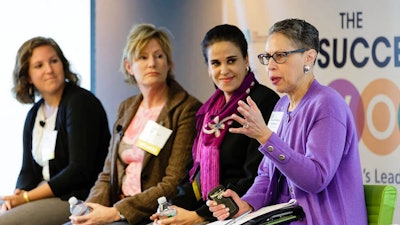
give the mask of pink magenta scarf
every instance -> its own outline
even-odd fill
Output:
[[[206,101],[196,114],[196,125],[198,133],[194,141],[192,153],[194,163],[193,167],[190,171],[190,178],[192,182],[200,165],[200,181],[202,196],[203,200],[207,200],[207,194],[215,187],[219,184],[220,164],[220,155],[219,151],[220,145],[231,123],[230,116],[235,113],[237,113],[238,101],[246,98],[250,92],[250,88],[254,86],[256,80],[253,73],[249,72],[244,79],[241,85],[233,94],[226,104],[225,99],[224,92],[217,88],[213,95]],[[236,149],[232,149],[233,152]]]

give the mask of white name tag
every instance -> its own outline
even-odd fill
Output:
[[[42,160],[45,161],[51,160],[54,159],[55,155],[54,156],[56,141],[57,135],[57,131],[54,131],[44,130],[41,142],[42,152]]]
[[[267,126],[268,126],[269,129],[274,132],[277,133],[277,131],[283,118],[284,112],[280,112],[274,111],[271,115]]]
[[[173,131],[169,129],[160,125],[153,121],[149,120],[146,124],[143,130],[139,136],[137,141],[136,144],[137,147],[142,149],[156,156],[157,156],[163,147],[170,136],[172,132]]]

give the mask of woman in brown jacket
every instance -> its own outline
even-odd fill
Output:
[[[157,198],[164,196],[171,199],[176,193],[178,184],[185,177],[185,166],[191,156],[191,149],[195,134],[195,115],[201,104],[197,99],[188,94],[174,79],[172,73],[173,66],[171,44],[166,32],[148,24],[142,24],[133,28],[127,39],[127,43],[123,55],[121,66],[128,84],[137,85],[141,93],[122,102],[118,111],[118,117],[114,125],[109,154],[106,159],[103,171],[99,176],[86,201],[92,209],[91,213],[81,216],[71,216],[71,223],[76,224],[141,224],[149,222],[148,218],[157,209]],[[156,143],[165,140],[165,145]],[[170,135],[166,130],[172,131]]]

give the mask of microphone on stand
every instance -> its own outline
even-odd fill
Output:
[[[42,120],[40,121],[39,122],[40,126],[43,127],[45,126],[46,122]]]

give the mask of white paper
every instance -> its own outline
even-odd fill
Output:
[[[267,206],[259,209],[259,210],[252,212],[241,218],[233,223],[230,223],[233,220],[235,220],[235,218],[227,220],[221,221],[217,221],[207,224],[210,225],[225,225],[229,223],[231,224],[234,225],[238,225],[248,221],[256,217],[275,210],[289,206],[296,205],[297,203],[298,202],[294,199],[292,199],[288,202],[279,204]]]

